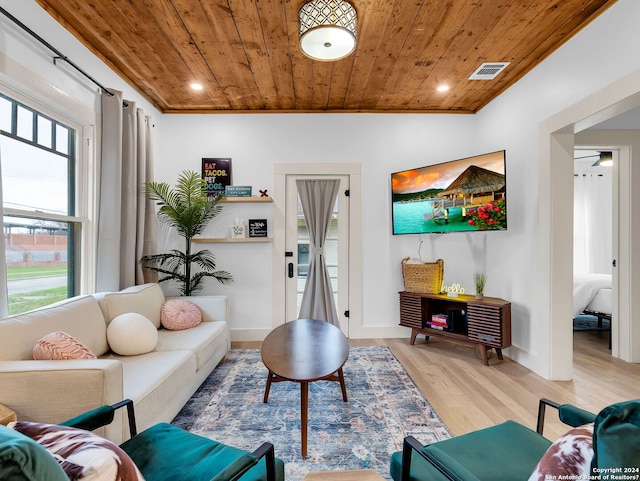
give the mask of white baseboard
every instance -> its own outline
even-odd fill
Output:
[[[409,339],[411,335],[411,329],[400,326],[354,326],[350,328],[349,338],[354,339],[369,339],[392,338],[405,338]]]
[[[410,338],[411,330],[405,327],[397,326],[390,327],[378,326],[373,327],[366,327],[358,329],[352,329],[349,337],[353,339],[368,339],[391,338]],[[231,342],[253,341],[262,341],[272,331],[269,329],[231,329]]]
[[[263,341],[266,336],[271,332],[271,329],[231,329],[230,334],[232,342],[239,341]]]

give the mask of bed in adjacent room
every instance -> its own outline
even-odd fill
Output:
[[[611,322],[612,304],[612,278],[611,274],[604,274],[583,273],[579,274],[574,274],[573,303],[573,313],[574,319],[584,313],[598,317],[598,327],[602,327],[603,318]]]

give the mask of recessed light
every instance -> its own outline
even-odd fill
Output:
[[[189,86],[194,90],[203,90],[203,88],[202,84],[197,83],[193,83]]]
[[[450,88],[449,85],[443,85],[445,84],[438,86],[436,90],[439,92],[445,92],[449,91]]]

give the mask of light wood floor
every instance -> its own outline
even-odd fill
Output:
[[[389,347],[435,410],[455,435],[494,425],[509,419],[515,420],[535,429],[536,418],[539,398],[545,397],[561,403],[571,403],[595,413],[607,405],[624,400],[640,398],[640,364],[631,364],[612,358],[608,349],[607,332],[586,332],[574,332],[574,375],[572,381],[548,381],[505,356],[504,361],[499,361],[494,355],[490,360],[490,366],[483,365],[472,348],[457,346],[442,340],[433,339],[427,342],[420,335],[412,347],[407,339],[384,339],[350,340],[350,346],[385,345]],[[544,435],[553,440],[568,429],[558,421],[553,409],[548,411]],[[233,342],[232,348],[259,348],[260,342]],[[345,368],[345,373],[348,389],[348,372]]]

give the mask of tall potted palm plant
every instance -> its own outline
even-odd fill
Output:
[[[208,224],[222,209],[220,202],[222,194],[208,196],[206,190],[204,181],[197,172],[187,170],[180,174],[173,189],[167,183],[150,182],[145,184],[145,196],[149,199],[155,201],[159,208],[157,216],[160,221],[175,229],[184,240],[184,251],[173,249],[168,253],[143,256],[140,261],[144,267],[160,274],[158,281],[177,280],[181,295],[188,296],[197,293],[203,289],[202,280],[207,277],[212,277],[223,283],[233,282],[233,278],[229,272],[216,270],[215,256],[207,249],[192,253],[192,241],[195,236],[201,233]]]

